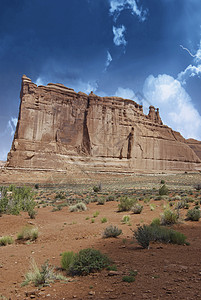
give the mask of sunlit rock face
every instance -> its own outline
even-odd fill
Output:
[[[72,89],[68,88],[61,84],[49,84],[45,86],[38,86],[24,75],[22,78],[21,101],[17,126],[11,150],[8,155],[7,166],[15,168],[25,168],[63,170],[67,170],[75,165],[90,171],[123,172],[171,170],[194,170],[200,166],[200,151],[195,152],[181,135],[163,124],[159,115],[159,110],[151,106],[148,116],[143,113],[143,107],[132,100],[115,97],[100,97],[92,93],[88,95],[81,92],[77,93]]]

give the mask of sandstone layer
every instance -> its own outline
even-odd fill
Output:
[[[11,150],[8,155],[7,166],[14,168],[41,169],[50,170],[67,170],[73,165],[87,171],[105,171],[134,172],[138,170],[150,171],[169,170],[194,170],[200,167],[200,152],[195,150],[179,133],[162,124],[158,109],[151,106],[148,116],[144,114],[142,106],[131,100],[117,97],[100,97],[92,93],[88,95],[81,92],[77,93],[72,89],[68,88],[61,84],[49,84],[45,86],[38,86],[25,76],[22,77],[21,100],[18,121]]]
[[[200,159],[201,159],[201,141],[200,141],[193,139],[188,139],[186,140],[188,144],[193,150]]]

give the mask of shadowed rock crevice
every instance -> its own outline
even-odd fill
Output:
[[[84,113],[83,131],[82,150],[84,154],[85,153],[87,155],[91,155],[91,146],[89,133],[88,128],[87,122],[88,112],[90,105],[90,98],[88,97],[87,103],[87,107]]]

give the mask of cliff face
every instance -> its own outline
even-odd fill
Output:
[[[198,141],[194,139],[188,139],[186,140],[188,144],[193,150],[200,159],[201,159],[201,141]]]
[[[36,86],[25,74],[22,78],[21,101],[18,122],[11,150],[8,155],[7,166],[14,167],[45,169],[68,169],[69,164],[77,163],[81,167],[85,166],[89,170],[121,171],[150,170],[192,170],[198,167],[201,162],[199,158],[179,133],[162,124],[158,111],[151,105],[149,115],[143,114],[142,106],[131,100],[114,97],[99,97],[93,94],[87,95],[83,93],[78,93],[60,84],[49,84],[45,86]]]

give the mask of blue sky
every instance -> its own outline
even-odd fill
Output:
[[[92,90],[98,95],[115,95],[133,99],[144,104],[145,114],[150,103],[159,108],[163,122],[174,129],[181,132],[185,138],[193,137],[201,140],[201,78],[201,0],[73,0],[0,0],[0,145],[0,160],[5,160],[11,145],[18,115],[20,99],[21,76],[25,74],[38,84],[46,84],[50,82],[59,82],[78,91],[83,91],[88,93]]]

